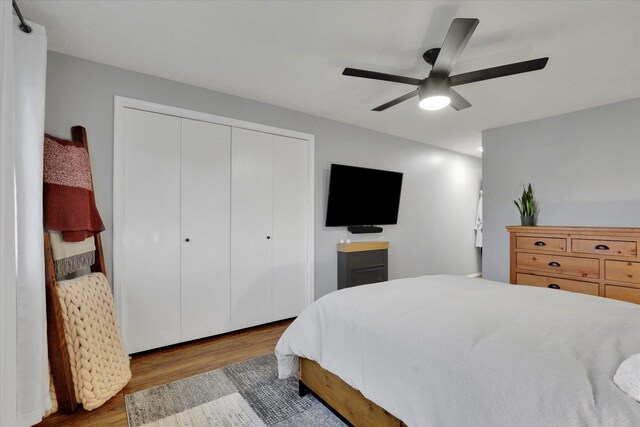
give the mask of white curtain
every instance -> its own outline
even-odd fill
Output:
[[[13,53],[12,20],[11,3],[2,1],[0,5],[0,426],[14,426],[16,418],[16,284],[15,202],[13,143],[13,90],[12,81],[13,67],[12,63]]]
[[[2,1],[2,76],[2,87],[0,93],[2,109],[2,155],[0,177],[2,181],[1,227],[2,265],[2,334],[7,333],[7,345],[2,348],[2,369],[14,369],[13,373],[3,371],[1,386],[3,398],[0,425],[31,426],[40,421],[44,412],[52,406],[49,398],[44,285],[42,183],[42,169],[46,68],[46,33],[42,26],[29,22],[33,32],[28,34],[19,30],[17,17],[11,18],[11,2]]]

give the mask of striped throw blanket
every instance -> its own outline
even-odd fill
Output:
[[[61,231],[62,239],[67,242],[80,242],[105,229],[95,203],[89,154],[86,148],[80,143],[45,135],[44,142],[44,213],[45,226],[48,230]]]

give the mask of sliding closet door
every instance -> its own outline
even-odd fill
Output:
[[[182,240],[181,261],[181,286],[182,342],[213,335],[229,331],[230,307],[230,169],[231,127],[184,119],[182,119],[182,142],[181,223]]]
[[[121,288],[123,336],[127,351],[132,353],[179,342],[181,334],[180,327],[180,265],[180,167],[181,118],[131,109],[124,109],[123,181],[126,185],[123,198],[124,217],[122,234],[123,268]]]
[[[274,320],[297,316],[306,307],[306,293],[308,277],[308,153],[308,141],[273,135],[273,142],[273,290],[272,307]]]
[[[231,329],[238,329],[271,321],[272,276],[272,136],[268,134],[236,128],[232,129],[231,233],[232,237],[231,248]]]

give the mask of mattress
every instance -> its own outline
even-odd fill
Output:
[[[480,279],[441,275],[396,280],[341,290],[324,296],[307,308],[286,330],[276,347],[280,378],[297,374],[298,356],[314,360],[411,427],[421,426],[640,426],[640,405],[616,387],[612,379],[620,363],[640,350],[640,306],[615,300],[543,288],[516,286]]]

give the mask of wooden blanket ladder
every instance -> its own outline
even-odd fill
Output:
[[[70,359],[65,336],[61,305],[58,296],[58,284],[56,276],[49,234],[45,230],[44,235],[44,250],[45,262],[47,327],[48,349],[49,362],[58,404],[58,411],[65,413],[73,412],[78,405],[76,398],[70,363]],[[91,272],[100,272],[107,275],[100,233],[95,233],[96,254],[94,263],[91,267]],[[80,143],[88,150],[86,129],[81,126],[73,126],[71,130],[72,140]]]

